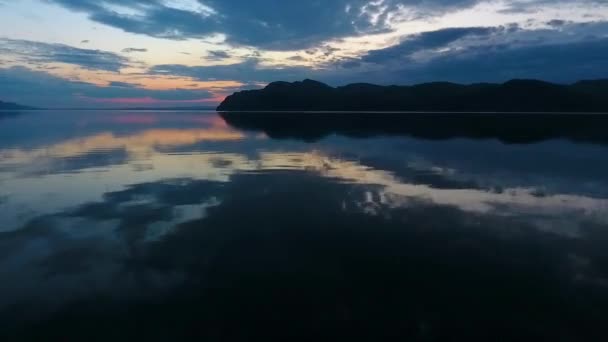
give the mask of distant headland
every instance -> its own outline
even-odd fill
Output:
[[[300,82],[273,82],[263,89],[238,92],[226,98],[216,110],[221,111],[423,111],[458,112],[608,112],[608,79],[581,81],[568,85],[556,84],[535,80],[513,80],[500,84],[482,83],[466,85],[443,82],[428,83],[410,86],[383,86],[361,83],[337,87],[333,87],[317,81],[307,80]]]
[[[21,105],[14,103],[10,102],[6,102],[0,101],[0,110],[29,110],[34,109],[36,108]]]

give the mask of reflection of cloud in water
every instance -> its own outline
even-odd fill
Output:
[[[430,335],[445,329],[466,339],[473,324],[475,333],[495,331],[506,323],[526,330],[530,321],[542,320],[544,337],[562,336],[564,327],[569,335],[591,334],[587,323],[604,318],[606,303],[599,301],[608,273],[601,267],[606,258],[604,226],[587,226],[577,239],[537,230],[526,222],[488,210],[470,212],[451,205],[440,205],[427,200],[410,200],[403,208],[381,200],[384,185],[368,185],[390,177],[354,164],[352,168],[320,155],[265,156],[256,162],[244,160],[240,171],[234,163],[220,165],[232,168],[230,182],[178,179],[137,184],[120,191],[106,193],[102,200],[35,220],[18,232],[0,234],[0,276],[6,280],[0,286],[5,298],[21,303],[35,295],[38,304],[48,300],[61,312],[64,302],[74,315],[52,323],[52,330],[95,316],[110,326],[135,316],[154,330],[159,326],[153,317],[196,324],[212,335],[217,327],[203,318],[221,316],[219,332],[237,322],[278,319],[286,323],[321,319],[340,320],[347,314],[357,322],[377,322],[385,329],[391,329],[390,318],[399,321],[398,327],[417,327],[423,319]],[[372,216],[361,211],[361,204],[377,203]],[[488,320],[488,312],[500,313]],[[341,175],[334,170],[350,170]],[[174,225],[169,232],[164,224]]]
[[[11,326],[10,319],[20,313],[3,309],[12,302],[27,312],[34,304],[41,314],[46,305],[61,312],[65,303],[69,314],[45,326],[27,330],[48,340],[44,332],[76,329],[97,331],[101,325],[116,327],[135,318],[148,326],[135,334],[142,340],[162,339],[155,328],[172,331],[166,322],[190,322],[212,335],[210,341],[244,323],[276,317],[285,322],[271,326],[299,332],[292,324],[319,318],[326,322],[363,322],[374,322],[385,332],[405,326],[417,337],[421,326],[431,341],[442,327],[470,342],[469,333],[499,331],[506,325],[548,331],[536,340],[555,340],[567,335],[584,341],[589,326],[605,320],[608,302],[602,302],[608,282],[608,206],[605,191],[585,191],[583,184],[603,184],[603,150],[551,144],[509,148],[498,143],[452,141],[439,143],[403,138],[351,139],[332,137],[318,143],[265,140],[233,130],[212,116],[187,115],[187,122],[172,114],[137,117],[119,114],[79,117],[93,121],[96,134],[43,147],[0,151],[0,325]],[[120,122],[139,126],[137,131],[102,125]],[[219,324],[201,324],[201,317],[220,317]],[[167,126],[176,128],[142,131],[148,125]],[[573,151],[589,158],[571,158]],[[540,158],[555,150],[560,154]],[[585,165],[600,165],[589,171]],[[552,187],[545,177],[554,177]],[[495,322],[487,313],[497,314]]]
[[[128,261],[139,258],[145,244],[158,242],[168,234],[175,233],[175,228],[181,224],[206,218],[209,209],[220,205],[219,192],[222,182],[197,181],[186,179],[176,179],[160,182],[136,184],[122,191],[106,193],[102,201],[86,203],[74,209],[34,218],[17,231],[0,233],[0,277],[13,280],[1,285],[0,309],[12,302],[31,297],[33,293],[39,292],[46,305],[83,297],[99,291],[118,294],[143,295],[138,287],[144,281],[148,290],[153,291],[159,286],[164,288],[179,279],[179,274],[159,274],[140,265],[130,265]],[[20,281],[33,286],[20,286]],[[43,282],[45,289],[36,289]]]
[[[81,183],[89,201],[94,200],[109,189],[98,184],[111,184],[112,189],[119,189],[123,186],[137,182],[150,182],[177,175],[199,179],[229,182],[232,174],[243,172],[275,170],[306,170],[315,172],[327,177],[358,184],[370,184],[382,186],[378,199],[383,205],[400,206],[407,206],[410,199],[423,199],[435,204],[455,206],[466,211],[483,213],[492,211],[504,215],[534,215],[540,221],[560,218],[565,222],[578,221],[584,219],[598,220],[604,223],[607,219],[608,200],[570,194],[560,194],[539,196],[536,188],[506,188],[499,191],[469,188],[437,188],[430,184],[407,183],[389,171],[374,169],[355,161],[335,158],[318,151],[298,153],[262,152],[255,158],[235,153],[181,154],[148,154],[145,168],[134,168],[128,165],[117,165],[108,169],[106,173],[97,176],[94,186],[87,188],[90,174],[75,175],[68,180],[51,175],[44,178],[10,182],[14,192],[20,191],[22,196],[27,195],[30,188],[32,196],[38,195],[45,189],[50,193],[62,192],[61,188]],[[170,139],[152,138],[145,134],[137,138],[132,137],[123,139],[133,142],[137,141],[146,143],[129,145],[150,147],[157,143],[188,143],[194,138],[190,135],[179,135]],[[63,206],[76,205],[84,201],[81,196]],[[455,171],[435,170],[436,177],[441,177],[446,171],[448,176]],[[240,135],[229,134],[225,137],[240,139]],[[218,137],[206,133],[194,137]],[[113,143],[125,140],[118,139],[110,139]],[[53,210],[60,210],[61,206],[55,206]]]
[[[98,149],[77,155],[64,157],[50,157],[36,158],[28,162],[21,161],[17,164],[0,163],[0,172],[19,172],[18,177],[32,177],[48,175],[55,175],[67,173],[89,172],[106,170],[114,166],[128,164],[131,157],[124,148],[116,148],[114,149]]]
[[[150,224],[147,228],[146,234],[143,240],[145,242],[159,241],[167,235],[175,232],[175,228],[180,225],[188,222],[205,218],[208,214],[208,209],[220,205],[221,203],[217,198],[213,197],[208,200],[200,204],[180,205],[173,207],[174,216],[172,220],[168,221],[161,221]]]
[[[149,125],[158,124],[159,120],[157,116],[148,114],[141,114],[127,114],[114,116],[110,118],[112,123],[125,124]]]
[[[466,211],[483,213],[494,212],[504,215],[514,215],[557,216],[563,219],[574,216],[580,219],[597,219],[603,222],[608,222],[608,200],[575,195],[567,195],[539,196],[534,188],[508,188],[498,192],[473,189],[438,189],[428,185],[403,183],[390,172],[381,170],[376,170],[354,162],[334,159],[319,153],[306,153],[286,154],[264,153],[260,156],[259,169],[274,169],[314,170],[328,177],[360,184],[382,185],[383,189],[377,199],[384,204],[397,207],[402,206],[407,206],[410,199],[423,199],[436,204],[454,206]]]
[[[4,280],[1,285],[0,308],[26,300],[38,302],[35,314],[44,314],[58,305],[96,293],[116,294],[127,293],[134,298],[144,294],[141,287],[140,275],[129,271],[125,253],[127,249],[123,240],[113,232],[117,224],[116,219],[92,223],[86,219],[48,216],[33,220],[19,232],[0,235],[0,275]],[[148,289],[176,283],[179,277],[166,272],[156,275],[149,271],[144,270]]]

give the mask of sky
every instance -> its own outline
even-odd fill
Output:
[[[608,0],[243,0],[0,0],[0,100],[47,108],[86,107],[160,107],[215,106],[234,91],[259,88],[273,81],[294,81],[309,78],[337,86],[358,82],[382,84],[412,84],[436,81],[464,83],[501,82],[516,78],[537,79],[560,83],[569,83],[584,79],[608,78]]]

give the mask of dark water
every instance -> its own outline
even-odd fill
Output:
[[[317,114],[309,121],[297,116],[220,116],[215,113],[160,112],[70,112],[0,113],[0,340],[52,341],[183,340],[222,341],[315,340],[502,341],[608,341],[608,169],[608,117],[553,118],[546,116],[511,119],[470,117],[465,119],[382,117],[371,120],[353,116],[346,120]]]

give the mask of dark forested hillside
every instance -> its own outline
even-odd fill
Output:
[[[15,103],[7,102],[0,101],[0,110],[17,110],[30,109],[34,109],[31,107],[23,106]]]
[[[486,111],[511,112],[608,112],[608,80],[583,81],[570,85],[560,85],[534,80],[512,80],[502,84],[479,84],[463,85],[445,82],[429,83],[411,86],[381,86],[369,84],[355,84],[334,88],[320,82],[309,80],[298,82],[273,82],[263,89],[238,92],[230,96],[217,108],[221,111],[384,111],[447,111],[480,112]]]

